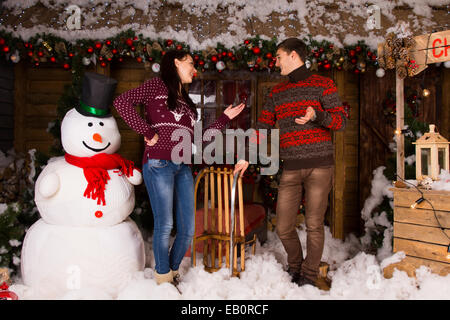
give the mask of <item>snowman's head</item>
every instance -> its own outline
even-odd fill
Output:
[[[86,116],[81,114],[75,109],[71,109],[66,114],[62,122],[61,129],[61,140],[64,150],[69,154],[80,157],[88,157],[93,156],[99,153],[105,153],[110,154],[114,153],[120,148],[121,138],[116,122],[113,116],[102,118]]]

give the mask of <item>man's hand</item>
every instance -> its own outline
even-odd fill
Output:
[[[312,107],[308,107],[306,111],[306,112],[305,116],[298,118],[295,119],[295,122],[298,124],[302,124],[302,125],[306,123],[311,120],[315,119],[316,115],[315,111]]]
[[[146,143],[148,146],[152,146],[156,144],[159,138],[158,134],[155,134],[152,139],[148,139],[147,137],[144,137],[144,139]]]
[[[245,160],[239,160],[239,161],[235,166],[233,173],[233,177],[237,172],[241,171],[240,175],[241,177],[245,174],[244,173],[248,167],[250,163]]]

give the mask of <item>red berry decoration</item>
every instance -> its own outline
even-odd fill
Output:
[[[7,53],[11,50],[10,49],[8,46],[4,46],[3,49],[4,52]]]
[[[119,57],[119,62],[123,62],[123,58],[121,57]]]
[[[51,62],[56,62],[56,58],[52,56],[51,59],[50,57]]]
[[[24,47],[27,48],[29,47],[29,43],[24,43]],[[1,39],[0,39],[1,40]],[[0,42],[1,42],[1,41]],[[0,43],[1,44],[1,43]]]
[[[320,56],[319,52],[315,52],[314,55],[314,57],[318,58]]]
[[[142,58],[140,57],[138,57],[136,58],[137,62],[141,63],[142,62]]]
[[[202,66],[206,63],[202,60],[200,60],[199,63],[200,66]]]
[[[104,61],[102,61],[100,65],[101,65],[101,67],[105,68],[107,65],[108,64]]]
[[[118,52],[118,50],[116,49],[112,49],[112,53],[115,54],[119,53]]]
[[[198,55],[194,55],[194,60],[197,61],[199,60],[199,56]]]
[[[233,57],[233,53],[231,52],[232,51],[228,52],[227,56],[228,54],[228,57],[232,58],[230,57]]]
[[[133,40],[129,38],[129,39],[126,40],[126,44],[131,47],[133,44]]]
[[[167,46],[172,46],[173,44],[173,40],[170,39],[166,41]]]
[[[227,52],[222,52],[222,56],[225,57],[227,56]]]
[[[323,69],[329,70],[331,67],[332,66],[328,63],[326,63],[323,67],[325,68]]]
[[[319,48],[319,52],[322,53],[324,52],[324,50],[321,46],[321,48]]]
[[[90,46],[87,50],[88,53],[93,53],[94,49],[91,47]]]
[[[359,74],[360,72],[360,70],[356,68],[355,67],[354,72],[355,74]]]
[[[63,67],[65,70],[69,70],[70,69],[70,65],[67,63],[66,62],[63,66]]]
[[[0,39],[0,45],[4,45],[5,43],[5,39],[1,38]]]
[[[110,40],[108,40],[104,43],[106,43],[106,45],[110,46],[112,43]]]
[[[28,56],[32,57],[33,56],[33,52],[31,51],[30,51],[26,54],[28,54]]]
[[[360,52],[362,50],[360,46],[358,46],[354,49],[356,49],[356,52]]]
[[[131,46],[131,51],[135,52],[134,51],[137,49],[133,46]]]
[[[260,54],[261,50],[259,47],[255,47],[251,50],[253,50],[253,53],[257,55]]]
[[[215,62],[219,61],[218,60],[217,56],[213,55],[211,58],[211,61]]]
[[[354,64],[356,64],[357,61],[356,58],[352,58],[354,59],[351,59],[351,63]]]
[[[176,49],[180,51],[184,48],[180,45],[177,45],[176,48]]]
[[[136,36],[135,35],[134,40],[137,40],[139,38]]]
[[[349,51],[349,55],[352,57],[354,57],[356,53],[355,50],[354,51],[353,49]]]
[[[268,59],[272,59],[273,56],[272,53],[271,54],[270,52],[266,54],[266,58]]]
[[[97,49],[101,49],[102,45],[100,42],[96,42],[95,44],[95,48]]]
[[[71,59],[74,55],[74,54],[70,52],[68,55]]]
[[[246,40],[244,41],[245,45],[247,45],[251,42],[248,40]]]
[[[39,57],[43,57],[44,53],[41,51],[39,51],[38,54]]]

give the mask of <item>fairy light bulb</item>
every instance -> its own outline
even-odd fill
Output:
[[[431,94],[430,93],[429,89],[424,88],[422,93],[423,97],[427,97]]]

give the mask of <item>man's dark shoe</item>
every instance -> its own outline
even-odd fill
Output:
[[[300,271],[296,271],[289,268],[288,269],[287,271],[291,278],[291,280],[293,283],[297,283],[299,281],[300,277]]]
[[[300,287],[306,285],[311,285],[315,287],[316,287],[316,281],[314,281],[300,274],[299,277],[298,281],[296,281],[297,285]]]

